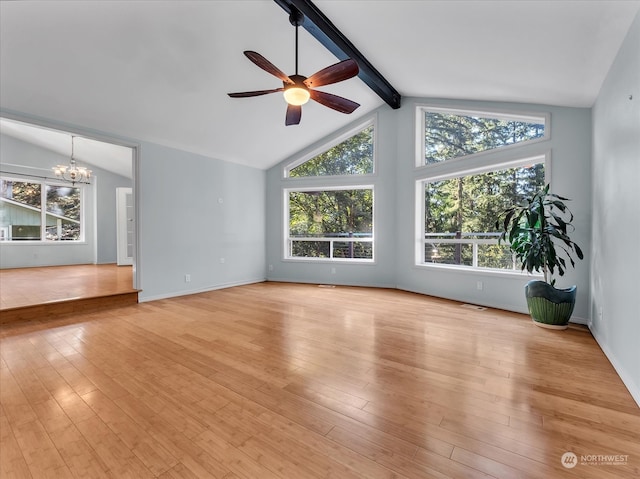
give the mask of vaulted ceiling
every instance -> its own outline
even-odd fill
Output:
[[[294,31],[285,12],[272,0],[240,1],[4,1],[0,2],[0,106],[5,113],[15,112],[137,140],[148,141],[215,158],[265,169],[344,125],[384,104],[358,77],[322,89],[357,101],[363,106],[347,116],[312,102],[304,106],[300,126],[284,126],[286,104],[280,93],[247,99],[229,99],[228,92],[281,87],[281,83],[245,58],[242,50],[257,50],[286,73],[294,73]],[[590,107],[640,5],[639,1],[404,1],[318,0],[314,2],[403,96],[512,101]],[[300,72],[308,75],[338,60],[301,28],[300,33]]]

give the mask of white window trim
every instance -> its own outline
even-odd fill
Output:
[[[418,104],[416,108],[415,126],[416,130],[416,142],[415,167],[426,169],[436,167],[443,164],[451,164],[491,155],[500,152],[508,151],[549,140],[551,136],[551,116],[549,112],[538,112],[512,111],[497,109],[477,109],[451,108],[427,104]],[[424,137],[426,112],[444,113],[457,115],[486,117],[506,120],[529,121],[535,121],[544,120],[545,130],[542,137],[475,153],[454,158],[435,164],[425,165],[425,148]]]
[[[87,194],[87,187],[92,185],[86,183],[78,182],[74,185],[70,186],[70,183],[50,178],[34,178],[27,175],[23,176],[13,176],[10,174],[6,175],[2,174],[1,179],[9,181],[37,183],[41,185],[41,201],[40,208],[41,222],[40,226],[41,240],[26,240],[14,241],[10,238],[2,243],[4,245],[39,245],[43,246],[64,245],[75,245],[86,244],[86,218],[85,214]],[[76,240],[59,240],[55,241],[46,239],[46,186],[51,186],[72,187],[80,189],[80,238]],[[9,236],[11,236],[10,229],[8,226],[9,232]]]
[[[373,184],[367,184],[365,185],[347,185],[315,186],[283,188],[283,230],[282,257],[283,261],[302,262],[308,262],[345,263],[368,264],[375,264],[375,227],[376,223],[375,216],[375,188]],[[289,226],[290,219],[289,212],[289,192],[296,192],[321,191],[342,191],[345,190],[372,190],[372,229],[371,238],[365,240],[372,243],[372,259],[342,258],[324,258],[302,257],[295,257],[288,254],[289,249],[288,247],[291,240]],[[339,238],[335,240],[344,242],[346,238]]]
[[[329,140],[316,148],[306,153],[287,165],[283,169],[283,178],[292,181],[296,181],[314,178],[330,179],[333,178],[356,178],[370,177],[376,174],[377,170],[377,114],[362,122],[361,122]],[[373,127],[373,172],[361,175],[335,175],[296,177],[290,177],[290,171],[300,165],[323,153],[362,131],[371,126]]]
[[[421,176],[415,183],[415,198],[418,203],[415,209],[415,240],[414,263],[415,267],[455,270],[467,273],[478,273],[494,275],[510,275],[519,277],[526,276],[538,277],[542,274],[530,274],[525,271],[508,270],[468,266],[428,263],[424,261],[425,226],[424,222],[425,210],[425,184],[430,182],[446,180],[466,176],[480,174],[492,171],[507,169],[540,163],[544,163],[545,183],[551,183],[551,151],[542,154],[518,158],[506,161],[488,163],[480,167],[462,169],[444,174],[440,174]]]

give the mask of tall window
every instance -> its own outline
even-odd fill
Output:
[[[0,228],[3,232],[0,239],[4,241],[78,241],[82,239],[82,225],[81,216],[82,200],[82,188],[78,186],[63,185],[31,180],[20,180],[2,177],[0,181]]]
[[[294,162],[285,169],[285,176],[295,180],[296,187],[284,188],[285,218],[284,245],[284,258],[289,259],[370,262],[374,260],[374,190],[369,175],[374,172],[374,124],[372,120],[337,138],[319,153]],[[345,186],[345,177],[349,177],[348,186]],[[317,178],[322,178],[320,186]]]
[[[546,154],[523,158],[518,144],[544,138],[548,119],[544,114],[538,117],[436,109],[432,111],[423,108],[418,110],[423,119],[420,141],[424,147],[417,162],[423,165],[421,178],[417,182],[416,196],[418,217],[417,226],[419,239],[416,252],[416,263],[428,265],[452,265],[469,268],[503,270],[519,270],[520,268],[506,245],[497,245],[500,234],[495,222],[505,208],[521,201],[543,187],[548,180],[545,176]],[[493,153],[508,147],[512,154],[508,155]],[[473,156],[473,163],[466,160]]]

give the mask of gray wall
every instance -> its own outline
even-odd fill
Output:
[[[613,364],[635,399],[640,405],[640,307],[638,303],[640,292],[638,273],[640,269],[639,241],[640,235],[640,13],[635,19],[602,87],[593,109],[593,236],[591,274],[591,329],[598,342]]]
[[[327,184],[327,180],[312,178],[283,179],[283,167],[295,159],[324,145],[327,139],[314,144],[294,157],[289,158],[267,172],[267,249],[268,279],[274,281],[283,281],[388,287],[396,287],[395,258],[396,237],[395,232],[396,199],[395,178],[396,135],[395,135],[397,112],[387,108],[378,110],[375,134],[376,174],[363,177],[347,178],[332,180],[332,184],[340,184],[346,186],[374,184],[374,206],[375,264],[350,264],[333,262],[315,261],[283,260],[284,204],[283,187],[303,187]],[[361,119],[335,133],[331,138],[339,136],[365,120]]]
[[[85,211],[86,224],[91,225],[95,219],[95,228],[87,228],[85,232],[85,244],[56,243],[42,244],[4,243],[0,245],[0,267],[7,268],[72,264],[105,263],[116,263],[116,201],[115,188],[120,186],[129,187],[133,184],[130,179],[114,174],[100,168],[90,166],[94,176],[91,187],[87,188]],[[31,174],[38,176],[51,176],[51,167],[57,164],[68,164],[69,158],[7,135],[0,135],[0,169],[4,171]],[[11,165],[23,165],[28,168],[22,168]]]
[[[283,179],[282,167],[325,142],[320,142],[299,155],[290,157],[267,172],[267,262],[274,267],[268,274],[268,280],[397,287],[401,289],[521,312],[527,311],[523,288],[529,278],[505,274],[494,274],[418,266],[414,265],[415,237],[415,181],[424,173],[415,168],[415,106],[426,103],[443,106],[535,112],[549,112],[551,116],[551,136],[549,140],[525,146],[519,151],[533,155],[551,151],[551,180],[554,191],[573,200],[570,204],[575,216],[575,240],[586,252],[590,251],[591,217],[591,110],[540,105],[405,98],[401,109],[394,111],[385,106],[377,110],[378,124],[376,129],[377,173],[373,179],[375,187],[375,207],[376,263],[368,265],[283,260],[282,233],[284,229],[282,187],[294,184],[298,186],[323,182],[315,180],[293,181]],[[587,257],[558,281],[558,286],[578,284],[578,296],[573,321],[586,323],[589,317],[589,253]],[[477,281],[483,281],[483,291],[477,289]],[[349,178],[345,184],[354,183]]]
[[[141,275],[142,301],[185,294],[245,283],[265,280],[265,172],[263,171],[149,143],[142,143],[140,149],[138,202],[139,206],[140,255],[138,263]],[[190,274],[191,282],[185,282],[185,274]]]

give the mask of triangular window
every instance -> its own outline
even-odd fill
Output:
[[[482,112],[430,109],[422,109],[424,130],[424,138],[422,143],[423,157],[419,165],[430,165],[483,152],[488,150],[506,147],[525,142],[545,138],[547,120],[545,115],[516,115]]]
[[[321,153],[299,164],[288,167],[288,177],[308,177],[331,176],[360,175],[372,174],[374,170],[374,127],[372,123],[368,126]]]

